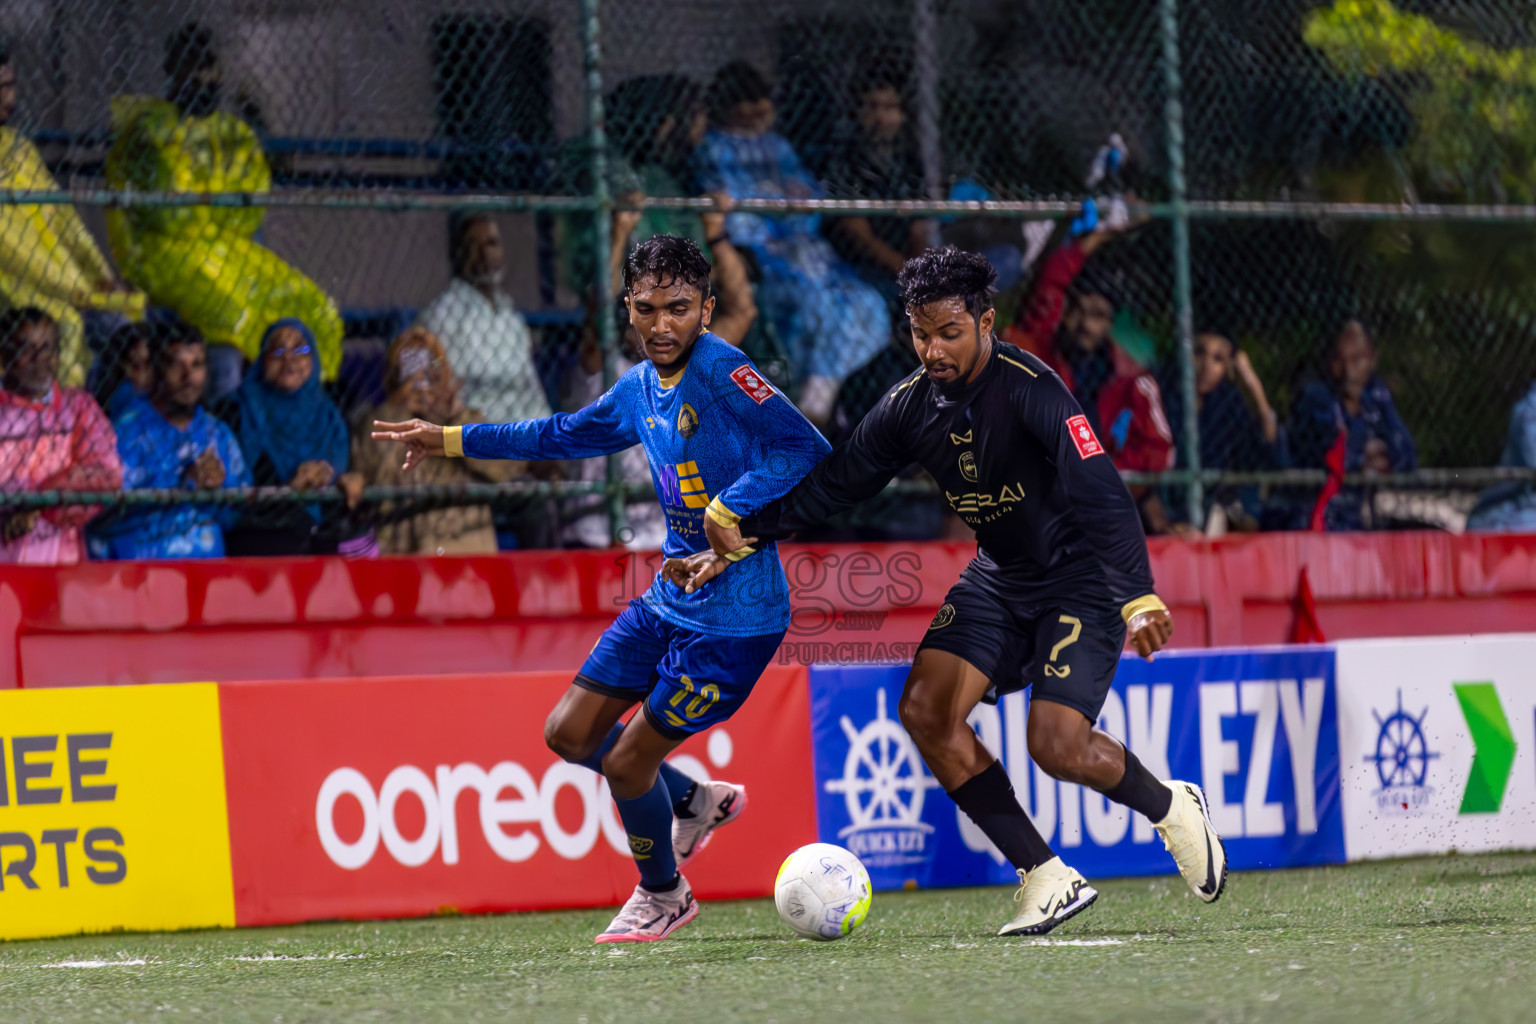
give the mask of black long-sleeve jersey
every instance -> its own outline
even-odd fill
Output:
[[[1133,499],[1079,406],[1060,378],[1035,356],[997,340],[979,377],[960,388],[941,388],[921,369],[895,388],[859,423],[852,436],[830,453],[786,495],[740,521],[741,533],[764,542],[781,539],[878,493],[903,467],[915,462],[932,474],[952,508],[977,532],[978,556],[971,568],[1012,597],[1028,602],[1099,584],[1121,609],[1154,592],[1145,539]]]

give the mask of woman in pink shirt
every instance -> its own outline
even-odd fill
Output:
[[[122,487],[122,472],[113,428],[93,398],[82,389],[61,387],[57,381],[60,341],[58,326],[49,315],[33,307],[21,307],[0,318],[0,463],[0,491],[39,491],[62,490],[116,491]],[[0,564],[71,564],[85,560],[84,525],[100,511],[99,507],[69,506],[42,508],[0,508]]]

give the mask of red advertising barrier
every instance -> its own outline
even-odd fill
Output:
[[[446,911],[483,912],[619,905],[636,885],[636,872],[605,783],[595,772],[559,761],[542,742],[544,717],[569,683],[569,672],[225,683],[219,685],[236,920],[242,926],[321,919],[420,916]],[[745,708],[731,720],[684,744],[673,758],[690,774],[726,778],[748,787],[748,805],[740,820],[721,830],[687,874],[701,900],[769,895],[776,870],[788,851],[816,839],[806,669],[774,667],[763,676]]]
[[[0,566],[0,688],[223,680],[573,670],[622,606],[648,586],[659,557],[599,551],[518,553],[475,558],[287,559],[144,563],[94,563],[66,568]],[[1329,639],[1518,631],[1536,621],[1536,535],[1362,534],[1237,535],[1212,542],[1154,538],[1150,546],[1159,592],[1176,612],[1175,646],[1230,646],[1288,641],[1299,569],[1308,567],[1322,629]],[[796,618],[781,656],[783,663],[904,661],[975,547],[958,543],[783,546]]]

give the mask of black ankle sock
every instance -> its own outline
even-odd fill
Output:
[[[1055,856],[1046,840],[1041,836],[1017,800],[1007,773],[999,762],[994,761],[987,769],[962,784],[948,795],[997,847],[1016,869],[1032,870]]]
[[[1147,770],[1130,750],[1125,748],[1125,771],[1123,777],[1115,786],[1103,791],[1103,795],[1142,814],[1154,823],[1166,818],[1171,807],[1172,791]]]
[[[674,875],[670,881],[663,885],[655,886],[647,885],[642,881],[639,886],[649,892],[658,893],[669,893],[674,891],[679,887],[681,880],[680,873]]]
[[[698,784],[695,780],[681,796],[675,799],[673,805],[674,816],[681,818],[691,818],[696,816],[691,808],[691,802],[698,788]]]

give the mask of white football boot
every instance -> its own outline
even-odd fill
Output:
[[[707,845],[715,829],[730,823],[738,818],[746,806],[746,789],[742,786],[718,781],[698,782],[691,804],[694,816],[690,818],[673,817],[672,838],[676,862],[680,871],[685,868]]]
[[[1227,863],[1223,843],[1209,818],[1206,798],[1200,787],[1192,783],[1173,781],[1164,784],[1174,793],[1168,816],[1153,825],[1162,838],[1166,849],[1172,854],[1184,879],[1199,898],[1208,903],[1216,901],[1222,894],[1227,880]]]
[[[997,935],[1043,935],[1088,907],[1097,899],[1098,893],[1076,870],[1069,867],[1057,856],[1030,871],[1018,870],[1020,887],[1013,900],[1020,905],[1020,912],[998,931]]]
[[[638,886],[608,928],[594,940],[597,944],[661,941],[695,918],[699,910],[687,880],[680,877],[678,886],[670,892],[660,893],[652,892]]]

